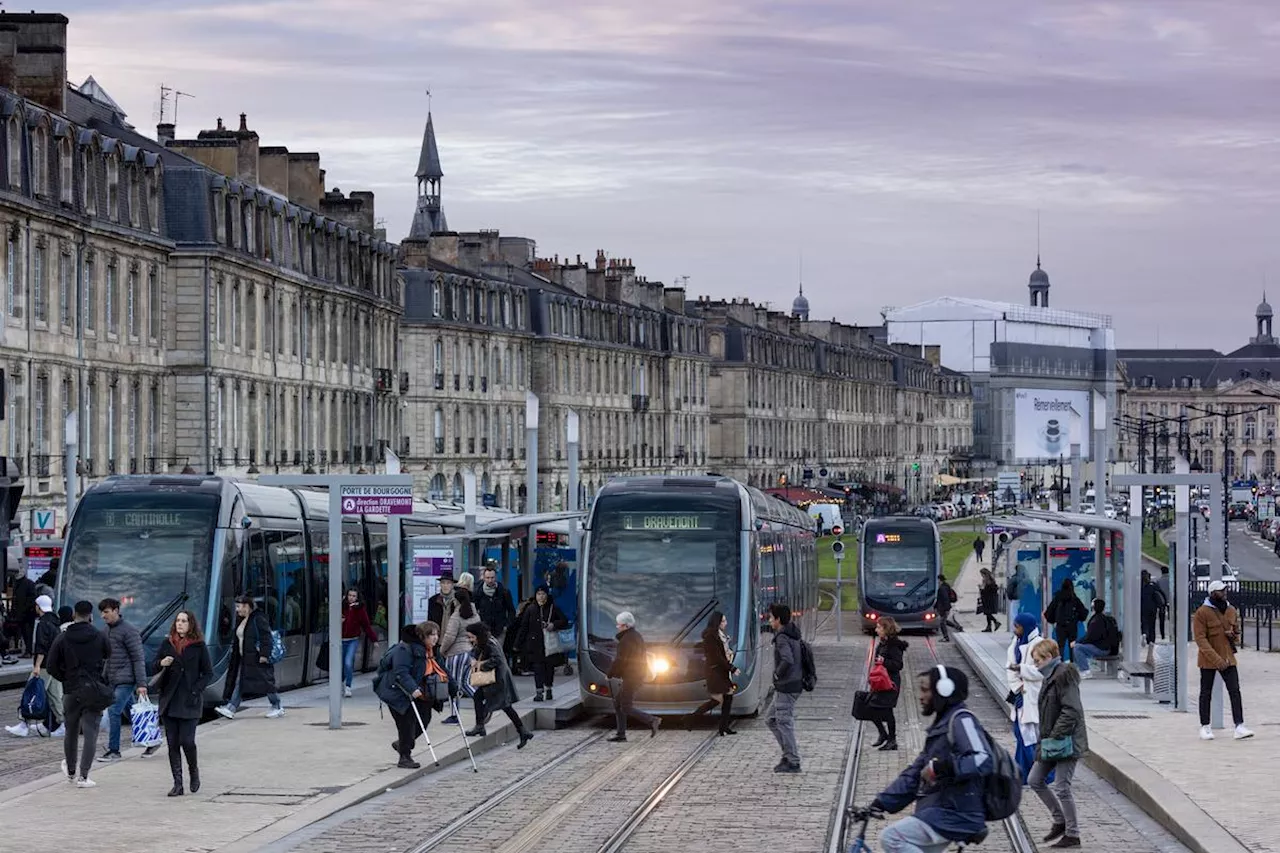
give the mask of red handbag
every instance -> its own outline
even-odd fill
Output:
[[[895,686],[885,666],[882,664],[876,663],[871,669],[868,676],[868,686],[872,692],[889,692],[894,690]]]

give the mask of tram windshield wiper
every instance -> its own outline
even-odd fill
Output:
[[[919,591],[922,586],[928,582],[932,578],[926,576],[902,596],[905,597],[909,597]]]
[[[176,594],[172,600],[140,631],[141,640],[145,643],[151,635],[173,616],[190,597],[185,589]]]
[[[676,634],[668,644],[674,647],[679,645],[693,629],[701,619],[705,618],[719,603],[717,598],[711,597]]]

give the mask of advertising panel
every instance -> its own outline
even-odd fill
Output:
[[[1036,460],[1069,458],[1072,444],[1079,443],[1081,458],[1089,458],[1090,392],[1083,390],[1016,389],[1014,405],[1015,431],[1015,456],[1020,460]]]

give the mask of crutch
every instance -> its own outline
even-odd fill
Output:
[[[427,731],[427,727],[424,723],[416,703],[411,694],[408,694],[403,687],[399,687],[408,696],[410,704],[421,730],[434,763],[438,768],[439,764],[439,760],[435,753]]]
[[[466,734],[465,726],[462,721],[459,708],[456,697],[450,696],[450,703],[453,715],[457,721],[465,747],[473,767],[473,771],[478,773],[478,768]]]

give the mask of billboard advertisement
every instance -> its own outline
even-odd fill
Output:
[[[1016,389],[1014,397],[1014,454],[1020,460],[1036,460],[1070,458],[1072,444],[1079,444],[1081,458],[1089,458],[1090,391],[1083,390]]]

